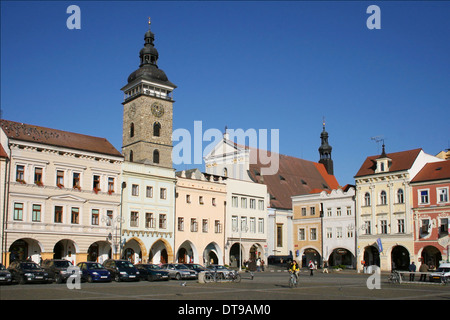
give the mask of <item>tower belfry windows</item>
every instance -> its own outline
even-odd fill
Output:
[[[161,126],[162,125],[158,122],[155,122],[153,125],[153,136],[158,137],[160,136]]]
[[[132,122],[130,126],[130,137],[134,137],[134,123]]]
[[[160,163],[160,155],[158,150],[154,150],[153,153],[153,163],[158,164]]]

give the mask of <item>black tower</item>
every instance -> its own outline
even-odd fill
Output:
[[[328,173],[328,174],[332,175],[334,174],[333,165],[333,161],[331,158],[331,154],[332,148],[328,143],[328,134],[325,129],[325,120],[323,123],[323,130],[320,135],[321,139],[321,145],[318,150],[319,150],[320,158],[319,163],[322,163],[325,167]]]

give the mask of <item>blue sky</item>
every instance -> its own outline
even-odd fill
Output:
[[[354,183],[353,177],[367,156],[380,153],[382,147],[370,138],[383,135],[388,153],[419,148],[432,155],[450,147],[449,111],[450,107],[450,2],[302,1],[164,1],[156,2],[62,1],[40,2],[1,1],[1,110],[5,119],[97,136],[105,137],[120,151],[122,143],[122,88],[126,83],[128,75],[137,69],[148,17],[151,16],[156,48],[159,53],[158,65],[177,86],[174,96],[174,128],[184,128],[193,132],[194,121],[202,121],[204,128],[280,129],[280,153],[315,161],[319,160],[318,150],[323,116],[330,136],[335,173],[340,184]],[[66,28],[67,6],[77,4],[81,10],[81,30],[70,30]],[[381,8],[381,30],[371,30],[366,27],[367,7],[374,4]],[[190,168],[192,165],[180,165],[178,169]]]

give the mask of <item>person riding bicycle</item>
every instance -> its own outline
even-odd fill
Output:
[[[290,264],[289,268],[289,272],[293,273],[295,276],[297,282],[298,280],[298,274],[300,270],[300,269],[296,261],[297,260],[292,260],[294,261]]]

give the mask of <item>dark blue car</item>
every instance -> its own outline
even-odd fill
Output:
[[[105,281],[110,282],[111,280],[111,275],[109,271],[104,267],[100,264],[96,262],[82,262],[77,264],[77,265],[80,269],[82,273],[82,281],[87,281],[91,283],[92,282]]]

